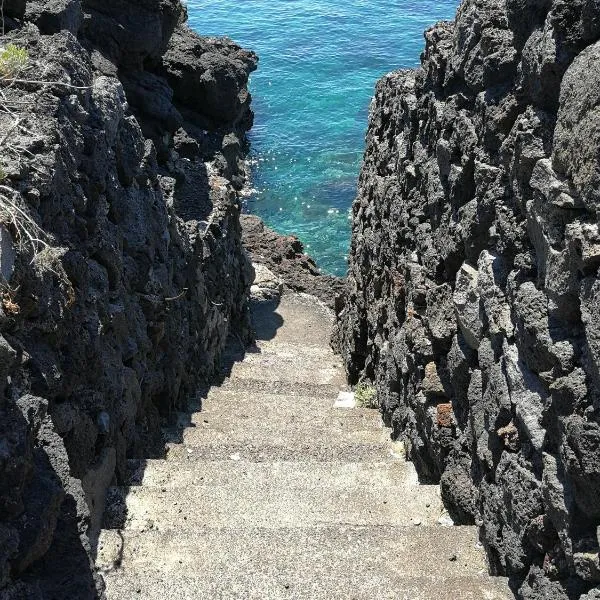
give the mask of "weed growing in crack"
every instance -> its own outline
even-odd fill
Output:
[[[357,405],[364,408],[379,408],[376,390],[374,386],[361,381],[354,390],[355,398]]]
[[[27,50],[19,47],[14,44],[8,44],[8,45],[0,49],[0,75],[3,79],[16,77],[18,74],[26,68],[29,62],[29,54]]]
[[[28,212],[25,206],[19,206],[19,202],[20,196],[16,191],[9,187],[0,184],[0,224],[5,226],[17,243],[17,247],[21,249],[29,249],[34,257],[39,253],[41,249],[50,248],[46,240],[46,234],[37,224]]]

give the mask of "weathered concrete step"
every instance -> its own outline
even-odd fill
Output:
[[[324,360],[333,365],[343,368],[343,364],[341,358],[333,352],[329,345],[323,346],[312,346],[301,343],[292,343],[276,338],[269,341],[259,341],[254,345],[247,347],[243,356],[243,360],[248,362],[261,363],[265,359],[271,359],[277,355],[283,359],[294,361],[301,366],[304,363],[308,365],[319,361]],[[240,344],[236,345],[228,345],[223,354],[223,358],[234,358],[237,360],[242,357]]]
[[[104,576],[107,586],[107,600],[131,600],[138,597],[147,600],[348,600],[514,600],[515,596],[510,591],[503,580],[498,581],[484,576],[435,578],[426,576],[394,579],[376,574],[357,576],[330,574],[315,579],[307,573],[288,575],[287,570],[273,577],[268,577],[261,574],[248,574],[244,579],[228,582],[224,587],[222,580],[212,576],[206,579],[200,575],[182,574],[172,581],[170,575],[164,575],[151,567],[135,570],[133,574],[116,572]]]
[[[227,435],[228,439],[256,439],[257,436],[283,438],[304,433],[308,435],[326,432],[335,435],[342,433],[369,432],[376,441],[390,439],[391,429],[385,428],[378,413],[362,414],[345,411],[334,412],[328,409],[320,409],[304,410],[300,407],[296,409],[268,408],[261,412],[260,407],[246,407],[233,405],[229,411],[226,407],[194,413],[182,413],[178,415],[177,423],[163,428],[163,435],[167,441],[193,440],[197,436],[203,436],[209,444],[217,436]]]
[[[297,448],[311,440],[326,440],[330,443],[359,443],[382,444],[391,437],[389,431],[383,428],[375,429],[364,423],[340,420],[329,422],[323,419],[296,418],[282,414],[280,418],[266,417],[262,422],[256,419],[248,418],[229,419],[223,418],[205,423],[201,426],[182,429],[164,429],[163,436],[167,443],[182,443],[188,448],[223,443],[245,443],[256,447],[269,444]]]
[[[323,360],[336,366],[343,368],[343,363],[340,357],[333,352],[329,345],[321,346],[312,346],[301,343],[291,343],[287,341],[281,340],[277,337],[272,340],[266,341],[259,341],[254,345],[247,348],[244,355],[244,360],[259,363],[264,358],[272,358],[277,355],[284,359],[294,361],[301,366],[303,362],[309,364]],[[232,357],[240,355],[240,348],[235,346],[230,347],[224,351],[224,357]]]
[[[476,528],[370,527],[337,526],[315,528],[238,528],[173,530],[162,532],[104,531],[101,537],[98,564],[104,568],[109,600],[127,600],[140,597],[149,600],[243,599],[270,600],[288,599],[335,600],[508,600],[513,598],[503,580],[486,577],[483,551],[476,548]]]
[[[382,429],[382,419],[378,410],[363,408],[334,408],[334,402],[337,396],[318,396],[314,397],[294,395],[259,393],[252,391],[215,391],[199,404],[196,412],[178,413],[176,426],[182,427],[191,426],[200,426],[218,421],[241,419],[253,419],[263,421],[267,419],[277,419],[310,421],[315,420],[329,420],[333,423],[362,423],[376,429]]]
[[[167,444],[168,453],[167,460],[178,460],[184,458],[209,461],[220,460],[245,460],[254,462],[277,461],[297,461],[301,462],[330,461],[345,461],[349,462],[360,461],[375,462],[387,459],[394,460],[398,458],[389,442],[371,443],[352,441],[307,440],[303,439],[299,441],[289,438],[281,442],[274,440],[257,444],[234,440],[223,443],[209,443],[188,447],[178,443]]]
[[[221,384],[213,386],[208,393],[209,398],[214,394],[218,394],[221,392],[234,392],[276,394],[291,396],[320,397],[329,398],[336,398],[340,390],[347,390],[348,386],[344,383],[326,384],[319,384],[311,382],[267,381],[260,379],[247,378],[245,379],[225,379]]]
[[[259,342],[275,339],[291,343],[297,343],[306,346],[315,346],[328,347],[334,319],[332,313],[317,300],[308,296],[285,293],[278,305],[274,303],[255,303],[252,308],[252,320]]]
[[[287,471],[283,476],[261,481],[231,478],[227,483],[218,486],[186,485],[181,487],[151,486],[138,486],[112,489],[111,501],[116,508],[115,495],[117,489],[122,495],[122,507],[118,511],[118,520],[109,523],[112,528],[125,526],[134,529],[156,528],[160,530],[172,527],[211,526],[309,527],[334,523],[344,523],[356,525],[435,525],[443,512],[438,486],[381,486],[340,481],[334,482],[307,477],[297,482]]]
[[[266,396],[246,399],[236,395],[224,401],[212,400],[204,404],[202,412],[194,413],[179,413],[176,424],[163,429],[165,441],[193,446],[218,442],[247,441],[251,443],[272,442],[279,444],[290,443],[296,445],[298,441],[327,439],[345,441],[364,441],[378,443],[390,439],[390,430],[384,428],[378,411],[360,409],[356,410],[333,409],[329,403],[317,398]]]
[[[316,485],[324,485],[336,487],[359,485],[370,485],[378,489],[389,487],[414,486],[418,485],[416,472],[412,464],[404,461],[366,463],[362,462],[305,462],[281,461],[270,463],[259,463],[243,461],[198,461],[187,459],[167,461],[157,459],[153,460],[128,460],[129,484],[165,487],[170,488],[187,486],[220,486],[236,481],[242,486],[250,482],[254,485],[305,488]]]
[[[369,428],[380,430],[385,428],[379,412],[371,409],[335,409],[323,403],[321,399],[308,402],[294,402],[288,398],[270,398],[262,396],[254,403],[242,404],[236,399],[230,402],[213,402],[205,404],[202,411],[191,413],[178,413],[176,423],[170,428],[179,428],[192,427],[207,428],[220,426],[229,427],[232,423],[237,421],[239,426],[243,426],[246,421],[276,421],[294,426],[310,423],[324,426],[329,424],[332,429]]]
[[[290,344],[279,341],[263,345],[258,352],[248,351],[241,362],[235,362],[237,355],[229,356],[225,355],[222,360],[223,364],[222,371],[232,378],[251,379],[261,379],[267,381],[277,381],[298,382],[314,384],[330,384],[343,386],[345,382],[344,373],[340,358],[333,354],[331,350],[326,348],[308,347],[296,344]]]

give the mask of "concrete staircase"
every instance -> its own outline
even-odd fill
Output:
[[[229,376],[221,386],[211,388],[205,399],[180,416],[178,425],[165,433],[169,449],[166,460],[131,461],[130,487],[111,490],[115,508],[106,520],[118,528],[102,530],[97,563],[105,576],[108,600],[300,599],[329,600],[501,600],[513,598],[504,580],[487,576],[484,553],[478,546],[476,527],[448,527],[437,486],[419,486],[413,467],[390,440],[375,409],[333,407],[340,390],[345,389],[342,365],[329,348],[330,313],[309,296],[284,295],[280,303],[258,302],[253,312],[259,342],[237,363],[242,354],[233,347],[225,368]]]

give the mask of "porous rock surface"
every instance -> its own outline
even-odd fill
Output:
[[[280,234],[268,227],[258,216],[244,213],[241,217],[243,243],[254,263],[263,265],[277,275],[282,281],[286,288],[295,292],[306,293],[316,297],[329,307],[334,308],[336,298],[342,294],[344,289],[344,279],[321,272],[314,261],[304,250],[302,242],[295,236],[288,236]]]
[[[420,69],[390,73],[379,82],[371,110],[365,157],[353,213],[353,233],[347,289],[340,301],[334,343],[343,356],[351,383],[363,378],[376,382],[382,412],[397,436],[405,440],[422,479],[440,483],[445,504],[456,521],[478,524],[493,572],[509,574],[520,599],[588,599],[600,596],[599,532],[600,518],[600,126],[600,6],[591,0],[463,0],[454,22],[442,22],[427,31]]]
[[[128,458],[162,455],[161,425],[216,368],[229,331],[249,340],[247,297],[253,270],[241,243],[239,190],[244,182],[243,151],[245,131],[253,124],[246,82],[258,59],[229,40],[203,39],[186,27],[186,10],[178,0],[4,0],[4,46],[11,43],[27,49],[29,57],[16,82],[1,81],[0,135],[2,174],[0,185],[0,426],[0,599],[10,600],[103,598],[103,583],[92,567],[107,486],[124,481]]]

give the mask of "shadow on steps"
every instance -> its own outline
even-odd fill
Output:
[[[251,306],[252,314],[252,323],[254,328],[256,340],[265,341],[271,340],[277,335],[277,330],[283,325],[284,321],[282,317],[276,311],[280,301],[271,300],[259,302],[253,301]]]
[[[202,411],[203,402],[211,388],[221,386],[230,376],[235,364],[244,360],[247,353],[261,353],[256,343],[246,346],[235,332],[230,332],[227,342],[222,354],[220,368],[212,380],[199,388],[194,398],[190,398],[187,407],[182,411],[175,414],[171,421],[163,426],[163,439],[165,443],[163,458],[168,454],[167,444],[184,444],[184,430],[197,426],[192,422],[192,414]],[[103,524],[103,529],[122,529],[126,527],[128,516],[126,501],[130,488],[138,486],[142,484],[147,463],[147,459],[134,459],[128,461],[127,485],[109,488],[107,492]],[[251,316],[255,340],[260,341],[272,340],[276,336],[278,329],[284,324],[284,319],[276,312],[279,305],[279,299],[274,300],[251,301]]]

